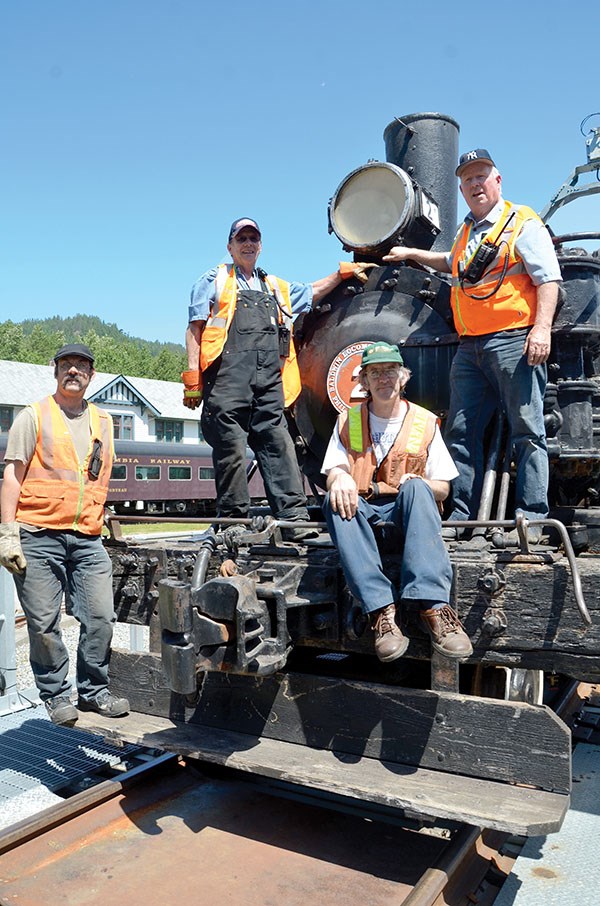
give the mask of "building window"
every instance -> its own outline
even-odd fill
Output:
[[[8,433],[14,419],[14,411],[13,407],[2,406],[0,409],[0,433]]]
[[[169,466],[168,472],[168,476],[169,480],[191,480],[191,466]]]
[[[114,464],[112,468],[111,476],[111,480],[126,480],[127,476],[127,466],[124,464]]]
[[[135,475],[136,480],[143,481],[156,481],[160,480],[160,466],[136,466]]]
[[[114,438],[124,440],[133,440],[133,416],[131,415],[118,414],[113,416],[113,422]]]
[[[183,437],[183,422],[171,420],[155,419],[156,441],[175,442],[181,442]]]
[[[213,480],[215,476],[214,468],[210,467],[199,467],[199,480]]]

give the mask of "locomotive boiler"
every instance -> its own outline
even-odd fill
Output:
[[[600,367],[599,256],[569,244],[600,237],[599,233],[554,237],[564,277],[564,296],[555,322],[545,413],[551,468],[551,513],[543,523],[543,543],[530,547],[524,525],[513,514],[511,446],[501,411],[486,429],[486,473],[478,518],[469,523],[471,538],[450,543],[454,603],[474,646],[473,656],[460,665],[432,652],[410,602],[402,601],[402,620],[410,642],[407,655],[387,666],[376,661],[365,619],[347,587],[318,508],[312,513],[320,536],[302,545],[281,542],[281,523],[261,514],[247,521],[244,535],[229,533],[227,519],[186,541],[111,545],[118,620],[151,627],[149,652],[114,651],[111,671],[117,692],[128,695],[136,715],[114,731],[266,778],[291,793],[322,797],[341,807],[371,809],[421,823],[464,821],[530,835],[557,830],[568,807],[571,780],[570,733],[549,705],[562,675],[596,683],[600,678],[599,516]],[[456,228],[458,124],[448,116],[432,113],[398,117],[385,129],[386,162],[372,161],[345,177],[329,204],[330,228],[356,259],[375,262],[366,284],[349,280],[302,318],[295,330],[304,389],[290,417],[300,462],[318,500],[323,488],[320,465],[337,413],[360,398],[357,372],[363,347],[378,338],[397,343],[412,374],[406,395],[444,418],[448,403],[448,373],[457,342],[450,311],[449,279],[411,264],[385,266],[380,258],[397,242],[440,250],[449,248]],[[600,173],[598,141],[589,143],[586,173]],[[384,551],[384,568],[393,579],[400,572],[398,551]],[[516,526],[520,541],[510,547],[505,531]],[[555,206],[583,192],[555,196]]]

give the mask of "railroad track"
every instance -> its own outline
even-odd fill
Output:
[[[523,839],[467,825],[446,829],[408,829],[386,817],[335,811],[307,800],[281,797],[259,781],[243,779],[235,772],[166,753],[113,779],[106,780],[29,819],[6,829],[0,836],[0,904],[94,906],[106,905],[149,906],[194,902],[255,906],[277,903],[294,906],[343,902],[345,906],[398,903],[405,906],[492,905],[516,858]],[[587,689],[570,687],[557,704],[565,720],[580,713],[581,699]]]
[[[268,795],[255,786],[232,779],[216,778],[174,756],[165,756],[154,763],[134,769],[120,779],[103,782],[0,834],[0,902],[31,906],[45,903],[93,906],[104,903],[151,906],[190,901],[190,896],[206,904],[225,902],[247,906],[279,902],[294,906],[342,901],[348,906],[394,902],[422,906],[435,903],[445,889],[459,890],[459,878],[468,876],[471,889],[477,874],[485,875],[503,840],[467,825],[451,836],[426,835],[386,823],[374,821]]]

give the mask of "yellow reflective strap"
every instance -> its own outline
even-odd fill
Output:
[[[414,416],[413,421],[406,446],[407,453],[410,455],[416,455],[421,451],[428,420],[428,413],[423,409],[419,407],[414,407]]]
[[[349,439],[351,450],[361,452],[364,450],[363,443],[362,420],[361,406],[350,408],[348,415]]]

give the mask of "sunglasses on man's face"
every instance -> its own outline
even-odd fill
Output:
[[[234,237],[236,241],[242,243],[246,242],[250,242],[254,244],[259,244],[261,240],[257,235],[253,234],[243,234]]]

